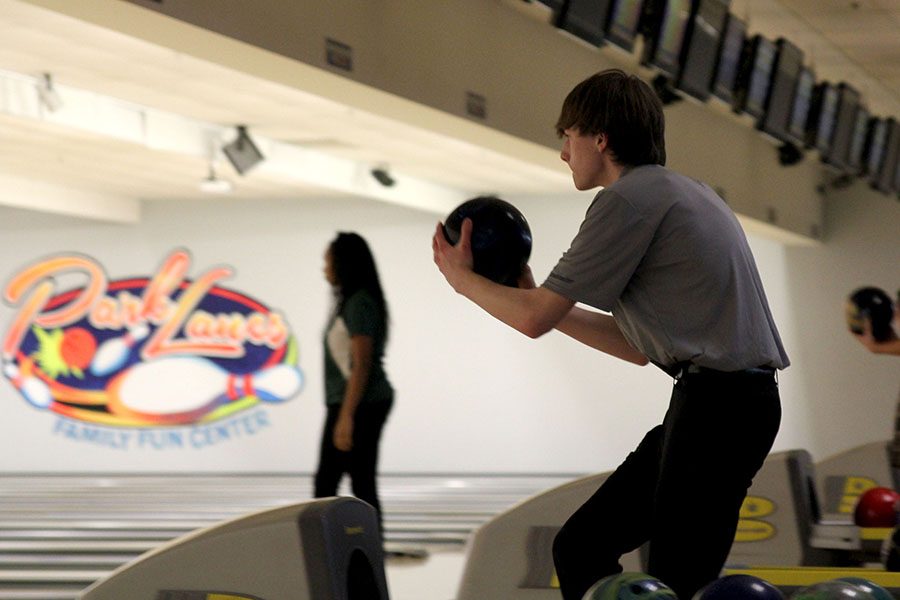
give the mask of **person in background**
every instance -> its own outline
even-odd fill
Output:
[[[373,506],[378,514],[379,526],[383,535],[383,520],[377,485],[377,470],[380,442],[384,426],[393,406],[394,392],[382,365],[389,331],[389,312],[374,259],[367,242],[357,233],[341,232],[329,243],[324,256],[324,276],[333,289],[334,305],[327,322],[324,338],[324,366],[326,417],[321,440],[319,460],[314,482],[314,494],[316,498],[335,496],[344,474],[350,476],[353,495]]]
[[[865,348],[873,354],[890,355],[900,356],[900,338],[896,332],[900,326],[900,291],[898,291],[898,301],[894,303],[893,312],[894,319],[886,339],[878,340],[873,334],[873,328],[871,320],[868,316],[862,317],[862,333],[855,333],[851,327],[851,335]],[[894,481],[900,481],[900,396],[898,396],[895,415],[893,438],[889,448],[889,458],[893,475]]]
[[[576,190],[600,188],[571,244],[539,288],[526,269],[517,289],[494,283],[472,271],[471,220],[464,220],[460,239],[454,247],[445,240],[439,223],[432,240],[434,261],[452,288],[499,320],[534,339],[554,329],[611,356],[641,365],[653,362],[673,377],[674,385],[667,413],[585,504],[570,517],[554,540],[553,557],[564,600],[579,600],[597,580],[622,571],[620,557],[649,541],[648,574],[661,580],[686,600],[719,575],[734,540],[741,505],[753,478],[769,453],[780,425],[781,405],[775,371],[789,365],[749,245],[733,212],[709,186],[665,168],[664,116],[661,102],[652,89],[638,77],[613,69],[593,75],[575,87],[565,100],[555,129],[563,140],[561,159],[569,165]],[[591,423],[593,429],[616,424]]]
[[[874,354],[900,355],[900,339],[897,332],[900,327],[900,291],[898,291],[898,301],[894,302],[893,311],[894,320],[891,324],[887,339],[879,341],[874,336],[872,332],[873,329],[871,319],[867,317],[863,317],[862,328],[862,333],[851,333],[868,351]]]

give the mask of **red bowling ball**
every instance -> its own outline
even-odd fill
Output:
[[[854,521],[857,526],[868,527],[892,528],[896,526],[898,520],[897,516],[898,504],[900,500],[900,494],[890,488],[882,487],[873,487],[861,495],[857,503],[854,514]]]

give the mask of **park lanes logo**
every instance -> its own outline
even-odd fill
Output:
[[[2,340],[2,372],[26,403],[62,417],[54,432],[111,446],[184,446],[184,438],[198,447],[196,432],[187,437],[171,428],[209,426],[227,436],[228,425],[254,431],[269,424],[266,415],[255,409],[261,403],[285,402],[299,393],[303,384],[296,341],[282,315],[250,297],[217,284],[234,273],[227,265],[211,268],[193,280],[185,278],[192,260],[186,250],[171,251],[153,276],[109,281],[102,267],[89,257],[73,254],[55,255],[24,268],[10,278],[3,291],[4,302],[17,310]],[[60,282],[74,280],[78,283],[60,290]]]

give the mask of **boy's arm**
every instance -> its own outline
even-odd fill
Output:
[[[477,274],[472,269],[471,236],[472,222],[467,218],[462,225],[460,238],[456,245],[452,245],[444,238],[441,225],[437,225],[433,240],[434,261],[453,289],[505,324],[532,338],[536,338],[555,328],[575,339],[598,350],[637,364],[647,364],[647,359],[628,344],[612,317],[574,307],[574,301],[543,287],[535,287],[529,271],[525,275],[518,288],[501,285]]]

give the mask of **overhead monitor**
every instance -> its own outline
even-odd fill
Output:
[[[745,22],[731,14],[726,17],[725,29],[719,47],[712,91],[714,95],[730,105],[733,104],[735,86],[741,57],[746,40],[747,26]]]
[[[831,149],[835,124],[838,96],[837,88],[829,82],[822,82],[814,87],[813,95],[808,122],[808,147],[813,147],[823,156],[827,155]]]
[[[652,67],[672,79],[677,78],[681,70],[682,49],[692,10],[693,0],[648,0],[645,6],[653,6],[652,10],[645,9],[643,18],[648,19],[643,55],[641,61],[643,65]]]
[[[683,46],[681,70],[675,83],[676,88],[701,101],[706,101],[711,93],[720,44],[725,30],[730,0],[694,0],[691,15],[689,19],[686,34],[686,42]]]
[[[895,172],[894,181],[894,192],[898,195],[898,199],[900,199],[900,151],[898,151],[896,158],[895,165],[894,174]]]
[[[566,0],[555,13],[555,19],[554,24],[559,28],[594,46],[598,46],[604,43],[610,7],[612,0]]]
[[[815,74],[809,67],[802,67],[797,78],[797,84],[787,130],[790,137],[800,146],[806,146],[808,139],[808,119],[810,111],[815,83]]]
[[[824,162],[840,170],[851,172],[852,168],[849,162],[849,155],[860,97],[858,92],[846,83],[840,83],[837,87],[837,104],[830,150],[822,158]]]
[[[803,53],[798,47],[784,38],[779,38],[775,43],[776,52],[770,74],[770,80],[766,97],[763,116],[757,121],[757,127],[781,141],[802,144],[802,136],[793,136],[788,129],[794,106],[795,94],[803,60]]]
[[[870,115],[869,111],[860,104],[856,112],[856,118],[853,127],[850,143],[847,161],[852,173],[863,174],[863,152],[869,125]]]
[[[877,175],[880,169],[884,158],[885,150],[885,144],[890,120],[877,117],[872,117],[869,121],[868,130],[864,144],[862,160],[863,162],[863,174],[869,177],[870,181]]]
[[[777,49],[774,43],[759,33],[750,39],[745,45],[742,56],[735,88],[735,97],[733,105],[733,110],[738,113],[746,113],[759,120],[765,115],[765,106],[768,95]]]
[[[607,32],[607,41],[627,51],[631,52],[634,48],[643,9],[644,0],[613,0]]]
[[[897,180],[897,173],[900,168],[900,124],[895,118],[887,118],[883,156],[877,170],[870,175],[870,182],[873,188],[888,194],[900,192],[900,184]]]

